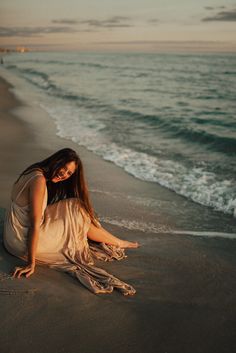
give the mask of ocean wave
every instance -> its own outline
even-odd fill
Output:
[[[197,203],[231,214],[235,214],[236,204],[236,187],[233,180],[225,180],[219,181],[216,174],[209,172],[203,168],[187,168],[180,163],[169,160],[161,160],[143,153],[132,151],[128,149],[123,149],[113,145],[107,147],[106,151],[100,152],[104,159],[111,161],[121,167],[130,174],[142,180],[156,182],[163,186],[172,190],[179,194],[188,198]]]
[[[113,114],[119,115],[119,122],[122,118],[126,121],[133,120],[136,124],[139,120],[147,125],[160,130],[166,134],[166,136],[173,137],[180,139],[183,139],[190,142],[191,144],[193,143],[201,145],[204,144],[209,148],[213,149],[216,151],[225,153],[230,154],[236,154],[236,139],[232,137],[226,136],[222,136],[212,133],[206,131],[188,123],[188,125],[182,120],[174,118],[172,119],[165,116],[161,117],[160,115],[143,114],[139,112],[133,111],[126,109],[113,109]],[[190,121],[197,124],[204,125],[218,125],[218,126],[234,128],[235,124],[224,122],[214,119],[208,119],[192,118]],[[208,115],[215,115],[213,113]]]
[[[109,68],[109,66],[96,63],[89,63],[77,61],[72,61],[54,60],[46,60],[45,58],[43,59],[30,59],[24,60],[24,65],[25,63],[30,64],[37,64],[50,65],[69,66],[85,66],[97,68]]]
[[[221,93],[217,90],[211,90],[213,91],[209,91],[203,94],[195,95],[195,99],[204,101],[204,100],[208,101],[209,100],[223,101],[228,100],[226,101],[234,102],[235,100],[235,96],[234,92]]]
[[[155,233],[156,234],[163,233],[167,233],[171,232],[171,228],[169,226],[165,225],[161,225],[159,226],[154,223],[149,222],[149,223],[139,221],[135,220],[129,220],[117,218],[103,217],[99,217],[99,220],[105,223],[111,224],[120,227],[125,228],[131,230],[137,230],[143,232]]]
[[[35,69],[27,68],[20,68],[22,69],[18,69],[18,70],[27,75],[34,76],[42,78],[45,82],[49,82],[49,76],[44,72],[39,71]]]
[[[8,65],[7,68],[16,72],[22,76],[30,83],[36,86],[41,89],[49,91],[50,90],[56,90],[57,88],[56,86],[45,72],[30,68],[21,68],[15,65]]]
[[[129,109],[118,109],[114,107],[112,107],[112,113],[115,115],[119,116],[120,119],[123,119],[127,121],[131,120],[135,122],[140,121],[144,122],[150,125],[159,126],[157,125],[161,126],[165,125],[167,123],[165,119],[160,117],[160,116],[152,114],[144,114],[140,112],[131,110]]]
[[[50,79],[49,78],[49,76],[45,73],[32,68],[20,68],[19,66],[15,65],[6,65],[7,69],[14,69],[18,71],[20,73],[33,76],[37,76],[41,77],[46,80]]]
[[[12,64],[9,68],[16,70],[26,78],[30,82],[40,88],[47,91],[47,93],[68,101],[68,100],[75,101],[87,108],[103,110],[110,113],[110,115],[118,117],[118,121],[124,120],[126,122],[131,121],[134,125],[138,122],[141,122],[146,125],[160,130],[165,133],[167,137],[183,139],[191,143],[200,144],[217,151],[232,155],[236,153],[236,139],[226,136],[220,136],[192,126],[183,124],[180,119],[167,117],[165,112],[164,116],[153,114],[144,114],[141,112],[128,109],[120,109],[111,104],[102,102],[97,97],[91,97],[67,91],[65,88],[57,86],[51,79],[49,75],[42,71],[30,68],[20,68]],[[194,118],[191,120],[197,124],[206,125],[206,122],[221,126],[227,126],[227,122],[221,122],[214,119],[206,119]],[[211,112],[207,111],[200,113],[203,115],[207,115],[211,116],[224,115],[224,112],[218,111]],[[230,128],[234,128],[232,124]]]
[[[143,222],[135,220],[115,218],[105,217],[100,217],[100,221],[109,224],[117,226],[125,229],[139,231],[147,233],[162,234],[185,235],[197,237],[218,238],[223,238],[232,240],[236,239],[236,234],[234,233],[219,232],[209,231],[187,230],[177,230],[173,229],[167,225],[157,225],[153,223],[147,222]],[[141,240],[141,245],[146,243],[155,241],[153,238],[151,239],[146,238]]]
[[[217,151],[226,153],[230,155],[235,154],[236,152],[236,139],[234,138],[229,137],[225,136],[221,136],[202,130],[198,130],[185,126],[187,127],[179,126],[173,126],[167,131],[169,135],[181,138],[191,142],[192,143],[205,144],[209,146],[211,148]]]
[[[6,65],[6,68],[10,70],[12,70],[13,68],[13,70],[18,68],[18,66],[16,65],[9,64],[11,65]]]
[[[236,71],[224,71],[223,74],[226,75],[236,75]]]
[[[217,175],[213,172],[209,172],[206,165],[202,167],[194,166],[190,168],[179,161],[178,162],[170,159],[162,159],[144,152],[140,152],[136,151],[130,147],[121,146],[103,137],[104,123],[92,116],[86,115],[85,119],[82,115],[87,113],[80,110],[79,115],[72,111],[70,113],[70,125],[65,121],[63,112],[61,108],[44,106],[43,107],[56,122],[58,129],[58,135],[64,138],[67,138],[85,147],[105,159],[114,163],[123,169],[128,173],[142,180],[152,182],[156,182],[165,187],[196,202],[230,214],[234,214],[236,207],[236,186],[233,179],[227,179],[219,180]]]
[[[68,100],[75,101],[82,103],[88,107],[97,107],[104,108],[104,104],[95,98],[90,98],[90,97],[72,93],[63,88],[56,85],[50,78],[50,76],[43,72],[35,69],[27,68],[20,68],[15,65],[10,65],[6,68],[16,71],[26,79],[27,81],[51,95],[62,99],[68,101]]]
[[[236,122],[234,121],[222,120],[211,118],[205,119],[207,118],[201,118],[195,117],[191,119],[191,121],[197,124],[201,125],[218,126],[226,127],[232,129],[232,128],[236,129]],[[215,115],[213,111],[212,114],[207,114],[210,115]],[[225,115],[224,113],[221,115]]]
[[[51,65],[53,64],[65,66],[77,65],[77,63],[73,61],[68,62],[67,60],[67,62],[59,60],[37,60],[38,63],[42,64],[42,63],[47,65]],[[32,61],[28,61],[34,63],[34,61],[30,60]]]
[[[83,66],[96,68],[97,70],[97,68],[102,69],[104,69],[113,68],[109,65],[104,65],[97,63],[82,62],[78,62],[78,65]]]
[[[219,120],[210,118],[210,119],[197,118],[193,117],[188,123],[185,121],[178,118],[171,118],[165,115],[163,116],[158,115],[144,114],[140,112],[128,110],[129,109],[116,109],[113,113],[119,115],[119,120],[123,119],[126,121],[131,120],[135,122],[141,121],[146,124],[160,130],[170,137],[175,137],[186,140],[192,143],[204,144],[217,151],[222,152],[229,154],[236,154],[236,139],[228,136],[221,136],[205,130],[201,130],[196,126],[190,124],[190,122],[201,125],[219,126],[232,128],[236,127],[236,123]],[[198,114],[213,116],[222,115],[223,117],[226,113],[213,112],[201,112]]]
[[[188,235],[201,237],[216,238],[221,238],[232,239],[230,240],[236,239],[236,234],[234,233],[219,232],[203,231],[184,230],[173,230],[171,233],[178,235]]]

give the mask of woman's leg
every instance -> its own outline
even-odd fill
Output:
[[[94,241],[98,242],[102,242],[104,243],[118,246],[122,248],[136,248],[140,245],[136,242],[131,242],[119,239],[107,231],[103,228],[98,228],[91,224],[87,234],[88,238]]]

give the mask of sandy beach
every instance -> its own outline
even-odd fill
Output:
[[[128,257],[120,262],[100,263],[99,266],[134,286],[138,293],[133,297],[124,297],[117,292],[104,295],[94,295],[68,275],[40,266],[30,279],[13,280],[10,276],[12,270],[20,261],[6,252],[1,244],[0,286],[1,304],[0,345],[2,353],[30,351],[36,353],[56,352],[60,353],[121,352],[150,353],[154,352],[171,353],[231,353],[235,348],[236,304],[235,263],[236,241],[232,239],[171,234],[165,226],[165,232],[157,231],[158,226],[184,225],[188,216],[190,202],[176,195],[176,199],[182,206],[171,214],[163,208],[157,214],[141,204],[131,202],[135,197],[149,195],[166,201],[167,206],[174,193],[164,189],[136,179],[116,166],[99,158],[92,153],[70,141],[56,136],[56,127],[46,113],[31,106],[26,97],[24,103],[14,96],[11,84],[0,78],[0,153],[1,173],[0,178],[1,236],[2,240],[4,211],[8,205],[11,186],[21,171],[30,164],[42,159],[60,148],[71,147],[79,153],[84,163],[93,202],[105,228],[124,239],[137,240],[142,245],[138,250],[126,250]],[[219,219],[220,213],[209,211],[196,204],[196,222],[201,219],[205,229],[211,230],[215,220]],[[142,223],[154,225],[149,231],[135,227],[129,229],[118,225],[124,214],[129,221],[136,217]],[[232,218],[225,216],[218,231],[231,231],[236,223]],[[132,197],[123,199],[127,192]]]

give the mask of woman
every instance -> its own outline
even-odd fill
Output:
[[[103,229],[95,215],[89,199],[87,186],[85,181],[82,162],[76,152],[68,148],[60,150],[43,161],[33,164],[23,171],[13,186],[11,198],[11,204],[6,216],[4,235],[4,244],[7,250],[12,254],[28,262],[24,267],[16,267],[13,276],[19,278],[24,274],[26,278],[34,273],[36,263],[46,264],[51,267],[62,270],[74,276],[93,293],[111,293],[115,287],[125,295],[132,295],[136,292],[133,287],[94,265],[94,259],[109,261],[115,259],[119,260],[125,257],[124,248],[137,248],[140,244],[119,239]]]

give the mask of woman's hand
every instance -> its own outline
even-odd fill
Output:
[[[16,267],[14,272],[12,276],[12,277],[16,278],[20,278],[22,276],[20,275],[25,275],[26,278],[27,276],[27,278],[34,273],[35,269],[35,264],[30,264],[24,267]]]

